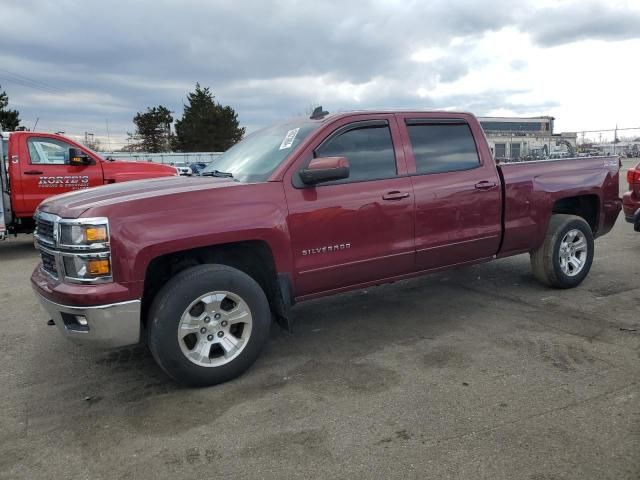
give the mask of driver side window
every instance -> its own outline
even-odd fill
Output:
[[[323,183],[322,185],[374,180],[391,178],[397,175],[396,160],[391,134],[388,123],[382,123],[359,126],[355,124],[347,127],[346,131],[330,137],[314,151],[316,157],[342,156],[348,159],[350,167],[349,179]]]
[[[65,165],[68,161],[69,149],[74,147],[71,145],[62,141],[54,139],[31,137],[27,142],[29,151],[30,161],[31,164],[47,165]]]

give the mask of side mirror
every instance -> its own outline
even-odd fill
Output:
[[[86,154],[81,150],[77,148],[69,148],[69,159],[68,163],[72,166],[86,166],[95,164],[95,160]]]
[[[337,180],[344,179],[349,177],[349,163],[346,157],[324,157],[312,159],[307,168],[299,172],[300,178],[305,185],[314,185],[319,183]]]

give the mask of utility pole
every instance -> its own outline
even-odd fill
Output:
[[[111,152],[110,134],[109,129],[109,123],[107,118],[106,121],[107,136],[108,140],[108,151]]]
[[[94,133],[86,132],[85,130],[84,135],[85,139],[84,144],[88,147],[92,149],[96,149],[95,137]]]

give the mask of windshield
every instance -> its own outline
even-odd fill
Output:
[[[265,181],[269,176],[308,135],[319,127],[320,123],[302,123],[293,123],[278,125],[266,128],[251,134],[217,158],[203,170],[201,174],[218,171],[231,173],[234,179],[243,182],[256,182]]]

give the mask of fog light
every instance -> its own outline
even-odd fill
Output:
[[[84,333],[89,332],[90,328],[87,319],[84,315],[80,315],[63,312],[60,312],[60,315],[65,328],[67,330],[75,332],[80,332]]]

